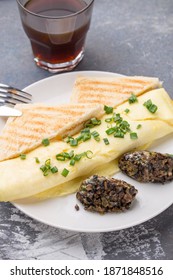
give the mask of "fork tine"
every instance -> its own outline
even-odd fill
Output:
[[[3,84],[0,83],[0,89],[6,92],[20,96],[26,98],[30,100],[32,99],[32,95],[26,92],[16,88],[14,88],[10,86]]]
[[[8,88],[8,93],[14,94],[20,96],[21,96],[28,99],[29,100],[33,99],[32,98],[32,95],[21,90],[14,88],[16,89],[12,88]]]
[[[30,103],[31,101],[31,100],[25,97],[18,95],[14,95],[16,94],[9,93],[5,91],[0,89],[0,98],[6,100],[11,101],[17,103]]]
[[[16,102],[12,102],[7,100],[4,100],[0,98],[0,106],[6,105],[14,107],[16,104]]]

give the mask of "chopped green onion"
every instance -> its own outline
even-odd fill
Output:
[[[51,171],[53,174],[58,172],[58,168],[55,166],[51,168]]]
[[[44,176],[48,176],[49,173],[51,169],[51,165],[49,164],[51,164],[51,160],[49,159],[48,158],[45,162],[45,165],[43,165],[39,168],[42,170]]]
[[[91,134],[90,133],[87,133],[83,134],[83,140],[84,142],[90,139],[91,139]]]
[[[130,111],[127,107],[124,111],[125,113],[129,113]]]
[[[139,129],[143,126],[140,124],[138,124],[136,128],[137,129]]]
[[[130,137],[133,141],[133,139],[137,139],[138,137],[137,133],[136,132],[132,132],[130,133]]]
[[[91,134],[94,138],[99,136],[99,133],[97,131],[93,131]]]
[[[119,138],[124,138],[124,133],[121,131],[117,131],[116,133],[115,131],[114,137]]]
[[[88,158],[92,158],[88,155],[93,152],[89,150],[89,151],[74,155],[74,150],[70,151],[69,153],[65,152],[63,152],[59,154],[56,155],[56,159],[61,161],[70,160],[70,163],[68,163],[72,166],[74,166],[76,162],[76,161],[80,161],[81,158],[85,156]],[[49,167],[51,166],[47,164]]]
[[[84,133],[90,133],[90,128],[85,128],[82,130],[81,131],[82,135]]]
[[[90,134],[93,136],[95,140],[99,142],[100,141],[100,137],[98,136],[100,136],[98,132],[96,131],[94,131]]]
[[[107,106],[105,104],[104,108],[104,112],[105,110],[106,114],[110,114],[113,113],[113,107]]]
[[[85,152],[86,157],[89,159],[93,158],[92,157],[93,153],[91,150],[87,150],[89,151]],[[88,155],[91,154],[91,156]]]
[[[50,143],[48,138],[46,138],[42,140],[42,144],[45,146],[48,146]]]
[[[98,120],[97,118],[93,118],[92,117],[91,122],[94,126],[99,125],[101,124],[101,120]]]
[[[106,117],[105,122],[109,123],[113,121],[113,118],[107,118]]]
[[[69,136],[68,135],[66,142],[66,143],[70,143],[70,140],[75,139],[73,137]]]
[[[20,158],[23,160],[27,159],[26,158],[26,154],[20,154]]]
[[[144,105],[144,106],[148,108],[152,105],[152,102],[150,98],[149,100],[148,100],[142,104]]]
[[[47,166],[50,166],[51,162],[50,158],[49,160],[48,158],[45,162],[46,167]]]
[[[56,159],[60,161],[65,161],[65,159],[71,159],[74,155],[74,151],[72,151],[74,150],[70,151],[70,153],[64,152],[61,153],[56,155]]]
[[[158,107],[154,104],[152,102],[150,98],[149,100],[148,100],[143,104],[151,113],[155,113],[157,111]]]
[[[68,158],[70,158],[71,159],[74,155],[74,150],[72,150],[72,152],[71,150],[69,154],[68,152]]]
[[[137,102],[137,96],[136,95],[132,93],[128,100],[129,101],[129,105],[130,104]]]
[[[39,157],[35,157],[35,159],[36,163],[40,163],[39,159],[37,158]]]
[[[113,120],[116,124],[116,126],[108,128],[106,131],[107,134],[109,135],[114,134],[114,137],[120,138],[124,138],[124,135],[128,132],[130,132],[130,124],[120,116],[119,112],[118,114],[114,114],[112,118]]]
[[[44,176],[48,176],[50,172],[53,173],[57,173],[58,171],[57,167],[56,166],[52,167],[51,166],[51,159],[47,159],[45,162],[45,164],[40,167],[40,169],[43,173]]]
[[[86,126],[88,128],[93,128],[95,126],[91,123],[87,123]]]
[[[68,170],[65,168],[64,168],[61,174],[62,176],[67,177],[68,173],[69,175],[69,170]]]
[[[82,158],[83,154],[84,153],[80,154],[76,154],[73,159],[76,161],[78,161]]]
[[[44,176],[48,176],[48,175],[50,171],[50,166],[42,165],[40,168],[40,169],[43,173]]]
[[[71,159],[70,161],[70,165],[73,166],[75,165],[75,159]]]
[[[109,136],[110,135],[114,133],[115,131],[115,127],[112,127],[108,129],[107,128],[106,132]]]
[[[119,113],[117,115],[116,113],[113,117],[113,121],[117,123],[119,123],[123,120]]]
[[[44,176],[48,176],[49,174],[49,170],[45,170],[43,173]]]
[[[107,138],[103,138],[103,140],[106,146],[107,145],[109,144],[109,140]]]
[[[45,165],[42,165],[40,168],[40,170],[44,171],[43,172],[47,169]]]
[[[80,135],[76,138],[79,143],[82,139],[83,141],[83,134]]]
[[[72,151],[74,150],[70,151],[70,153],[64,152],[62,154],[65,158],[70,159],[74,156],[74,151]]]
[[[101,120],[99,120],[96,118],[91,118],[90,120],[85,123],[84,127],[87,128],[92,128],[93,127],[101,124]]]
[[[77,146],[78,144],[78,140],[76,139],[70,139],[70,145],[73,146]]]
[[[123,120],[120,124],[120,128],[123,129],[125,129],[126,132],[129,131],[130,125],[127,121]]]
[[[57,154],[56,157],[57,160],[61,161],[65,161],[65,159],[64,155],[60,154]]]
[[[149,110],[151,113],[155,113],[157,111],[158,107],[154,104],[152,104],[152,105],[149,109]]]

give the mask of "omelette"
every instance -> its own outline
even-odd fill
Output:
[[[100,119],[93,119],[84,125],[84,129],[72,137],[68,137],[61,141],[51,141],[49,145],[43,145],[30,152],[23,158],[19,157],[1,162],[0,163],[0,174],[1,178],[0,185],[0,201],[11,201],[31,197],[45,196],[50,197],[56,194],[59,195],[58,188],[61,190],[60,193],[64,194],[73,192],[77,190],[79,178],[83,178],[95,173],[96,168],[100,168],[114,162],[116,171],[116,159],[124,153],[143,146],[149,143],[173,133],[173,105],[172,101],[164,89],[153,90],[140,96],[132,103],[128,101],[118,107],[112,112],[109,107],[105,106],[106,110],[104,116]],[[148,104],[155,106],[156,109],[153,113],[149,108]],[[70,182],[73,182],[73,187],[68,192],[68,186],[70,186]],[[123,133],[116,129],[121,125]],[[81,139],[78,143],[77,139]]]

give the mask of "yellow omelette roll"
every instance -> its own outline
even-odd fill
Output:
[[[99,132],[100,141],[96,141],[92,136],[90,140],[83,142],[77,146],[71,147],[67,142],[59,141],[51,142],[49,146],[42,146],[34,150],[26,155],[26,159],[17,158],[5,161],[0,163],[0,175],[1,179],[0,184],[0,201],[10,201],[30,197],[66,183],[79,177],[86,176],[92,172],[95,168],[108,163],[116,159],[121,155],[126,152],[137,148],[161,138],[173,132],[173,107],[167,104],[172,104],[170,98],[168,97],[169,102],[167,102],[167,93],[163,90],[158,94],[159,90],[155,90],[153,95],[153,91],[150,92],[151,96],[148,92],[145,100],[144,95],[138,98],[137,104],[130,104],[126,101],[125,108],[130,106],[130,111],[134,110],[134,106],[138,106],[145,109],[144,117],[140,110],[137,110],[138,114],[130,115],[121,109],[121,116],[123,120],[128,122],[131,131],[126,133],[123,138],[119,138],[107,134],[107,130],[115,125],[107,122],[107,119],[112,116],[109,114],[105,114],[101,120],[101,125],[96,126],[91,129],[91,134],[95,131]],[[56,155],[63,152],[69,153],[73,150],[75,155],[89,152],[91,156],[84,156],[73,166],[69,164],[69,160],[63,161],[59,161],[56,159]],[[40,169],[40,166],[44,165],[48,159],[52,167],[56,166],[58,168],[58,172],[54,174],[50,173],[45,177]],[[149,99],[153,100],[153,96],[158,96],[154,103],[158,108],[158,109],[154,118],[153,114],[142,104]],[[104,138],[109,139],[109,145],[105,145]],[[131,132],[135,133],[136,133],[137,137],[130,137]],[[66,175],[64,177],[64,170],[68,171]],[[37,157],[40,163],[35,162]],[[116,114],[119,109],[118,107],[115,111]],[[79,134],[73,136],[76,138]],[[165,110],[161,110],[164,106]],[[167,117],[169,111],[169,118]],[[140,126],[140,129],[136,129]]]

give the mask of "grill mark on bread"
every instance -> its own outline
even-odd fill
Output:
[[[22,139],[22,141],[26,141],[27,143],[27,138],[33,138],[33,135],[27,132],[34,133],[34,137],[38,137],[39,140],[40,136],[40,132],[46,133],[45,134],[45,135],[49,134],[49,128],[44,128],[44,124],[45,120],[44,117],[42,121],[40,121],[34,120],[28,124],[24,131],[18,131],[18,137]],[[50,129],[51,131],[53,130],[55,131],[59,129],[64,127],[64,125],[69,123],[71,120],[71,118],[70,117],[66,118],[63,116],[59,116],[59,121],[61,118],[61,123],[56,123],[56,121],[53,125],[52,124]],[[15,135],[16,131],[16,127],[13,127],[13,126],[9,128],[7,132],[7,136],[5,137],[6,132],[5,130],[4,135],[1,136],[1,139],[3,139],[7,140],[9,136],[9,134],[11,135]],[[13,144],[15,141],[15,137],[13,140]]]
[[[97,95],[90,93],[90,95],[86,95],[84,96],[83,94],[79,94],[78,98],[78,102],[90,102],[91,98],[93,103],[94,102],[95,102],[107,105],[117,105],[122,101],[124,101],[128,99],[129,95],[125,94],[119,94],[116,100],[114,94],[110,94],[110,93],[106,95],[99,94]]]
[[[129,86],[129,85],[125,88],[122,87],[124,86],[118,85],[116,88],[112,86],[111,88],[111,86],[107,87],[103,86],[104,87],[96,87],[93,85],[82,85],[82,84],[78,86],[79,93],[80,91],[84,91],[91,92],[89,91],[102,92],[108,92],[117,94],[122,93],[132,93],[142,89],[145,90],[143,86]]]
[[[17,105],[16,108],[20,109],[24,114],[20,117],[13,117],[9,118],[0,136],[0,161],[8,159],[13,158],[20,155],[20,153],[26,153],[41,145],[42,139],[46,138],[60,140],[69,133],[71,134],[76,133],[80,130],[82,124],[86,121],[92,117],[99,117],[104,114],[103,106],[98,104],[66,104],[58,106],[52,106],[52,112],[50,106],[34,104],[29,104],[25,105]]]
[[[101,84],[102,85],[106,85],[111,86],[109,85],[118,86],[120,83],[125,84],[126,87],[129,84],[135,85],[134,84],[144,85],[148,85],[148,83],[152,83],[159,79],[155,78],[149,77],[142,77],[138,76],[140,77],[130,77],[132,78],[127,77],[123,77],[107,78],[101,78],[83,77],[78,77],[75,83],[78,85],[79,84],[85,82],[85,84],[93,84],[97,85]]]
[[[112,105],[114,107],[122,103],[128,99],[131,95],[133,93],[138,96],[149,90],[162,86],[158,78],[134,76],[135,77],[116,77],[112,78],[108,77],[109,78],[103,77],[78,77],[75,82],[73,90],[73,93],[71,97],[71,102],[77,102],[82,103],[89,102],[91,103],[96,102],[100,104]]]
[[[103,92],[107,95],[103,95],[103,94],[99,92],[96,94],[94,93],[96,92],[88,92],[88,95],[83,96],[83,93],[81,92],[79,92],[79,97],[86,98],[91,98],[89,97],[96,98],[96,100],[102,98],[100,99],[105,99],[105,97],[111,98],[115,100],[115,96],[113,93],[107,92],[109,93],[105,92]],[[130,95],[125,93],[124,94],[120,93],[121,94],[118,94],[117,98],[120,98],[126,96],[124,97],[128,97]]]

